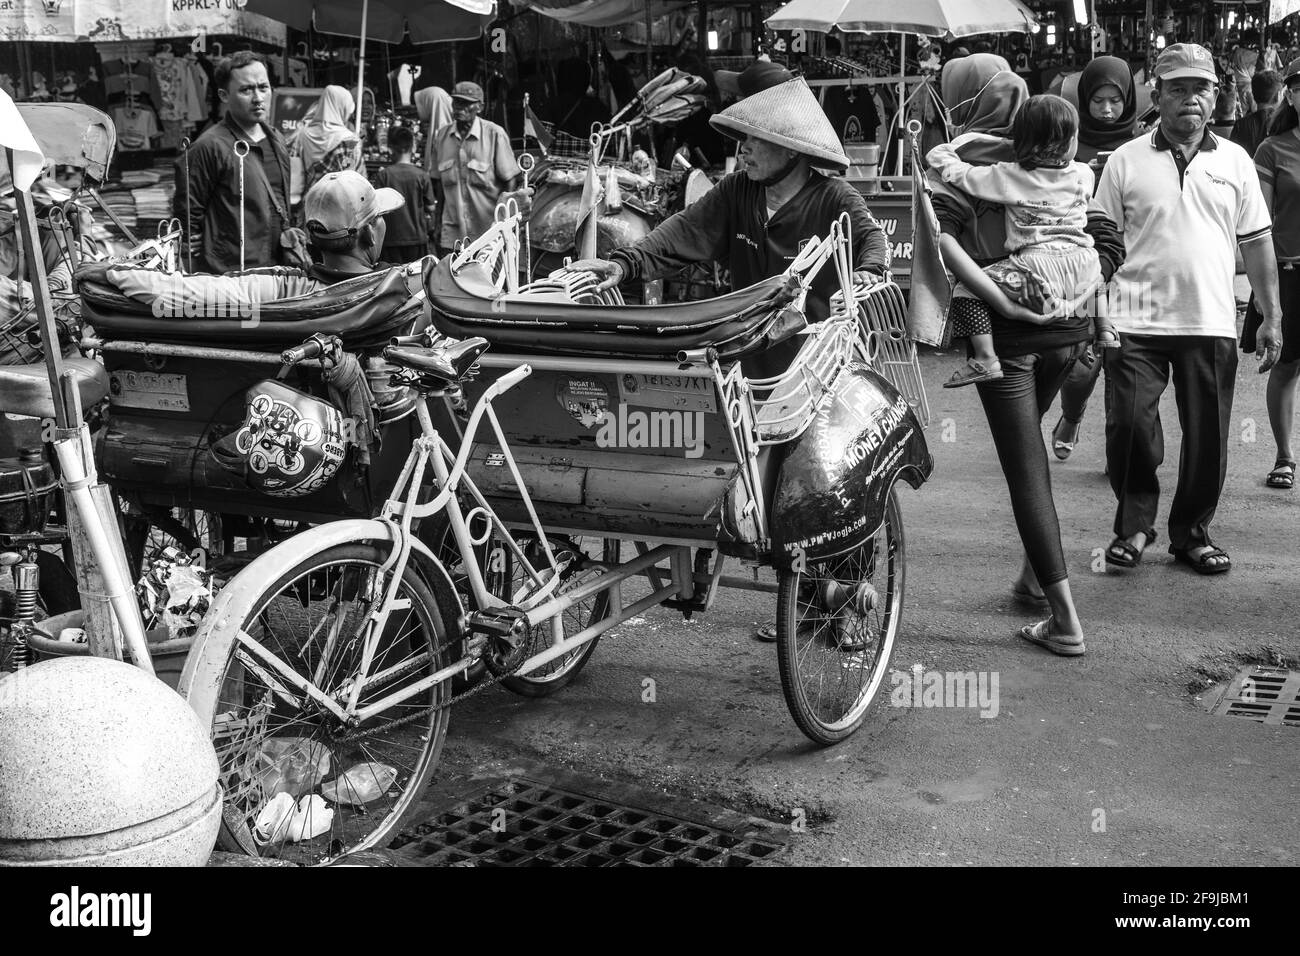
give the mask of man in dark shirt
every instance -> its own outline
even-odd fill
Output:
[[[187,161],[184,152],[176,159],[173,214],[181,220],[189,245],[184,265],[196,271],[222,273],[246,268],[300,262],[304,239],[301,230],[289,228],[287,193],[290,156],[281,136],[266,123],[271,88],[264,60],[257,54],[243,50],[218,63],[213,80],[227,110],[225,118],[207,129],[190,148]]]
[[[413,134],[409,127],[394,127],[389,134],[389,146],[394,160],[392,164],[378,172],[375,178],[376,186],[393,188],[405,201],[403,206],[386,214],[386,235],[382,256],[386,261],[397,263],[409,262],[428,255],[428,222],[432,221],[435,210],[434,191],[428,174],[422,167],[412,164]]]
[[[849,163],[834,131],[804,80],[794,79],[751,95],[711,118],[714,127],[741,141],[738,171],[721,179],[702,199],[670,218],[636,244],[613,252],[610,260],[580,260],[567,267],[572,271],[590,271],[602,277],[601,289],[612,287],[626,278],[658,279],[694,262],[722,261],[730,267],[733,288],[743,288],[785,271],[798,254],[801,243],[814,236],[824,238],[843,212],[849,214],[856,279],[877,282],[883,277],[889,266],[889,243],[859,192],[843,179],[827,176],[812,167],[844,170]],[[839,286],[834,268],[824,266],[812,282],[807,301],[808,319],[815,322],[827,317],[830,297]],[[794,352],[781,356],[788,363]]]
[[[1251,79],[1252,94],[1258,108],[1236,122],[1230,136],[1231,141],[1240,145],[1253,157],[1259,146],[1268,135],[1268,127],[1283,98],[1284,87],[1281,76],[1276,71],[1266,71],[1255,74]]]

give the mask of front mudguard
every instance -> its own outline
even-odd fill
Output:
[[[882,525],[891,489],[900,477],[916,489],[932,474],[933,462],[921,425],[905,398],[886,380],[863,364],[853,363],[840,376],[833,389],[831,399],[818,410],[810,427],[788,447],[771,501],[772,565],[781,571],[845,554],[865,544]]]

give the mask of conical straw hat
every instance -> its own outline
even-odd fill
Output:
[[[831,124],[810,88],[802,78],[794,79],[750,95],[710,118],[711,125],[733,138],[742,139],[751,134],[757,137],[808,156],[814,166],[844,170],[850,164]]]

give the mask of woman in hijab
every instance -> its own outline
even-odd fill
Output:
[[[417,109],[418,118],[426,127],[422,164],[426,172],[431,172],[433,164],[433,147],[436,132],[443,126],[453,121],[451,95],[444,89],[437,86],[431,86],[416,91],[413,95],[413,101]]]
[[[1133,79],[1128,63],[1116,57],[1102,56],[1091,61],[1080,74],[1078,87],[1080,122],[1076,160],[1090,164],[1098,181],[1109,153],[1137,135],[1137,105]],[[1060,461],[1068,459],[1079,439],[1081,422],[1101,369],[1101,362],[1090,348],[1075,366],[1061,390],[1061,415],[1052,432],[1053,452]]]
[[[1041,430],[1041,418],[1092,336],[1089,316],[1044,317],[1020,306],[1014,316],[988,312],[996,350],[1001,359],[1005,377],[976,385],[1007,483],[1016,523],[1025,552],[1022,569],[1012,588],[1016,600],[1037,610],[1050,610],[1050,617],[1019,629],[1021,638],[1063,656],[1078,656],[1085,651],[1083,629],[1072,600]],[[941,78],[942,95],[957,133],[979,135],[954,141],[961,158],[977,164],[1014,160],[1010,126],[1029,94],[1026,85],[1001,56],[979,52],[946,65]],[[940,225],[940,247],[946,264],[959,279],[971,284],[984,265],[1005,256],[1005,219],[1002,209],[974,201],[930,172],[934,209]],[[1114,223],[1099,213],[1090,213],[1088,231],[1096,244],[1107,280],[1123,259],[1122,245]],[[978,299],[973,307],[989,308]]]
[[[355,109],[355,102],[350,92],[343,87],[331,85],[325,88],[320,99],[306,112],[302,126],[296,131],[291,150],[291,204],[296,206],[315,182],[328,172],[352,170],[364,173],[364,160],[360,141],[348,123]]]

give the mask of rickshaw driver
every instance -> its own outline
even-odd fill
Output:
[[[740,141],[740,170],[723,178],[697,202],[668,219],[634,245],[616,250],[608,259],[583,259],[569,265],[567,270],[592,272],[601,277],[599,289],[608,289],[627,279],[653,279],[668,276],[688,264],[721,261],[730,266],[733,288],[743,288],[785,271],[804,241],[814,236],[824,238],[843,212],[850,217],[855,280],[874,284],[882,279],[889,265],[889,243],[859,192],[845,180],[824,175],[818,168],[843,171],[849,162],[830,123],[804,79],[796,78],[749,95],[711,118],[712,126]],[[830,296],[839,288],[835,269],[823,267],[812,283],[806,305],[809,321],[816,322],[828,316]],[[785,342],[745,363],[746,373],[759,377],[777,375],[787,367],[798,349],[798,342]]]
[[[594,273],[602,277],[598,289],[610,288],[627,278],[655,279],[691,263],[721,261],[730,265],[733,288],[743,288],[785,271],[805,240],[815,236],[824,238],[842,214],[849,213],[855,282],[874,284],[884,278],[891,257],[887,238],[859,192],[845,180],[825,175],[817,169],[845,170],[849,162],[830,123],[804,79],[796,78],[752,93],[710,119],[712,126],[740,141],[740,170],[725,177],[695,204],[673,216],[634,245],[616,250],[609,259],[576,260],[567,269]],[[797,340],[789,340],[743,361],[747,376],[772,377],[786,370],[801,346]],[[829,297],[839,288],[836,270],[824,266],[813,280],[806,302],[807,318],[814,323],[829,314]],[[765,454],[760,461],[765,484],[779,472],[780,454]],[[776,641],[775,623],[759,626],[754,636],[765,641]],[[852,641],[842,646],[846,652],[861,649]]]

